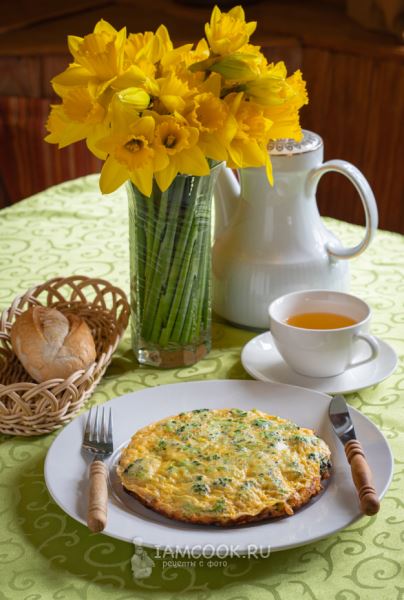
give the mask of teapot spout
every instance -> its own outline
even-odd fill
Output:
[[[215,202],[215,238],[217,238],[228,226],[239,205],[240,197],[240,185],[236,176],[231,169],[223,165],[220,170],[217,177],[214,194]]]

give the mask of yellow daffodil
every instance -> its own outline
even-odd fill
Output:
[[[191,50],[188,55],[187,66],[195,62],[204,60],[208,58],[210,53],[209,47],[206,40],[203,37],[197,44],[195,50]]]
[[[130,62],[133,63],[142,58],[146,58],[154,64],[159,59],[153,60],[156,51],[155,34],[149,30],[143,33],[129,34],[125,46],[125,53]]]
[[[300,71],[296,71],[293,75],[287,78],[286,83],[289,87],[288,100],[281,105],[276,105],[265,107],[265,115],[273,121],[273,126],[271,130],[271,138],[275,139],[282,138],[292,138],[298,141],[302,138],[302,133],[299,122],[299,109],[304,105],[308,103],[308,99],[305,82],[304,82]]]
[[[155,34],[149,31],[144,33],[130,34],[125,44],[126,68],[136,64],[148,77],[154,77],[156,70],[156,64],[165,56],[172,51],[173,47],[169,34],[165,26],[161,25],[157,30]]]
[[[259,77],[251,81],[245,83],[241,89],[245,92],[247,97],[261,104],[269,106],[274,106],[282,104],[294,95],[294,92],[287,83],[286,79],[287,73],[286,68],[283,62],[279,62],[274,65],[269,65],[265,72]]]
[[[229,156],[227,163],[231,168],[250,167],[255,167],[266,165],[268,177],[272,183],[272,173],[267,150],[267,146],[271,136],[272,122],[264,113],[264,109],[249,101],[245,101],[243,93],[237,94],[230,94],[226,99],[231,112],[234,116],[237,123],[237,130],[228,148]]]
[[[100,158],[105,158],[105,153],[98,151],[95,144],[98,140],[105,135],[108,130],[107,112],[104,106],[97,101],[90,93],[88,89],[84,87],[75,87],[68,92],[64,99],[63,104],[59,105],[53,105],[47,122],[46,127],[49,132],[45,139],[49,143],[58,143],[59,149],[83,139],[87,139],[87,144],[90,150]]]
[[[246,23],[244,11],[240,5],[233,8],[227,13],[222,13],[216,5],[212,12],[210,23],[205,24],[205,33],[210,47],[214,53],[222,55],[230,54],[237,51],[248,42],[251,35],[256,29],[256,22],[252,22]]]
[[[163,57],[160,63],[161,71],[161,76],[168,77],[171,73],[175,73],[182,81],[187,81],[189,88],[196,87],[202,84],[206,75],[202,72],[195,72],[191,65],[205,61],[209,58],[210,52],[208,45],[205,39],[201,39],[197,44],[195,49],[193,49],[191,43],[172,50]]]
[[[165,151],[155,146],[155,119],[151,116],[137,116],[132,113],[115,98],[112,108],[112,126],[108,135],[98,142],[98,148],[108,155],[102,169],[100,180],[100,188],[103,193],[112,193],[129,178],[145,196],[150,196],[151,192],[154,172],[163,168],[169,163]]]
[[[140,60],[144,59],[154,64],[161,60],[165,54],[171,51],[173,47],[169,34],[165,26],[161,25],[155,33],[149,31],[142,33],[130,34],[126,42],[125,51],[128,59],[133,63],[135,63]]]
[[[167,112],[172,113],[176,111],[181,112],[185,106],[185,100],[191,93],[187,82],[182,80],[174,73],[170,73],[167,77],[161,78],[157,80],[159,87],[159,89],[156,95],[159,101],[154,103],[154,107],[160,109],[157,111],[162,113]]]
[[[188,63],[187,58],[192,50],[192,44],[186,44],[179,47],[173,49],[165,54],[162,58],[160,62],[161,74],[164,76],[172,72],[176,72],[179,68],[183,68]]]
[[[100,20],[96,25],[93,32],[83,38],[75,36],[68,36],[69,49],[74,58],[74,62],[61,74],[55,77],[52,81],[57,86],[73,86],[91,83],[96,89],[98,93],[102,93],[113,78],[123,72],[125,42],[126,38],[126,29],[116,30],[104,20]]]
[[[155,144],[157,149],[168,157],[169,161],[168,165],[161,170],[155,173],[156,180],[161,190],[165,191],[178,173],[198,175],[200,176],[209,174],[210,169],[207,161],[202,151],[198,145],[199,134],[197,128],[189,126],[188,122],[178,114],[170,116],[162,116],[156,115],[157,121],[155,135]]]
[[[126,29],[124,28],[118,31],[111,25],[107,22],[101,19],[96,25],[92,34],[87,35],[83,38],[75,36],[69,36],[68,41],[69,49],[74,58],[76,63],[86,69],[100,80],[108,80],[123,70],[124,50],[126,38]]]
[[[192,107],[185,115],[189,123],[199,130],[199,145],[204,154],[209,158],[220,161],[226,160],[228,156],[227,147],[237,131],[237,124],[226,103],[212,93],[206,92],[195,96],[192,100]]]

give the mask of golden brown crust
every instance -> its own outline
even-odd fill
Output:
[[[186,515],[183,511],[168,510],[165,504],[160,503],[156,498],[148,499],[128,489],[123,486],[124,491],[133,497],[145,506],[167,518],[189,523],[205,525],[214,525],[224,527],[230,527],[268,519],[289,516],[309,502],[314,497],[322,491],[321,481],[329,478],[331,474],[329,469],[326,469],[321,479],[314,480],[309,488],[305,488],[288,501],[288,506],[293,510],[289,513],[285,510],[276,510],[272,507],[266,508],[255,515],[241,515],[236,518],[204,515]]]

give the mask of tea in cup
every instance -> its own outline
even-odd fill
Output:
[[[357,297],[347,293],[321,290],[308,290],[287,294],[273,301],[269,308],[270,328],[274,344],[285,361],[291,368],[300,374],[311,377],[330,377],[338,375],[348,369],[370,362],[378,356],[379,346],[376,338],[368,333],[371,316],[371,310],[367,303]],[[362,360],[355,360],[356,341],[361,340],[368,344],[370,352],[368,357]]]

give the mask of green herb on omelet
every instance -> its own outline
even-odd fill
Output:
[[[213,481],[213,486],[218,487],[226,487],[228,483],[232,482],[232,478],[226,477],[219,477]]]
[[[195,493],[203,495],[207,495],[210,491],[209,487],[207,484],[201,483],[196,483],[192,485],[192,489]]]
[[[212,509],[212,512],[221,513],[223,513],[224,512],[226,507],[226,503],[224,499],[222,498],[221,498],[217,500]]]
[[[123,474],[131,478],[135,478],[140,479],[144,478],[146,474],[144,460],[143,458],[138,458],[134,462],[130,464],[124,469]]]

